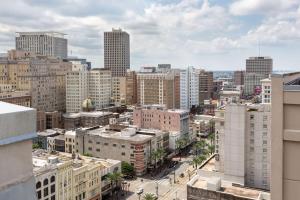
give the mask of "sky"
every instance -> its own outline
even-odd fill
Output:
[[[103,67],[103,31],[109,31],[113,28],[121,28],[130,34],[131,62],[131,69],[138,69],[142,66],[155,66],[160,63],[170,63],[172,67],[183,68],[191,66],[212,70],[236,70],[245,68],[245,58],[252,56],[269,56],[274,58],[274,70],[300,70],[300,0],[0,0],[0,52],[5,52],[9,49],[15,48],[15,32],[28,31],[56,31],[65,33],[68,40],[68,54],[82,58],[86,58],[91,61],[93,67]]]

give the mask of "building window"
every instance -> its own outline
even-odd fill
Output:
[[[109,143],[104,143],[105,146],[109,145],[107,144]]]
[[[125,152],[122,152],[122,156],[125,156]]]
[[[55,195],[53,195],[52,197],[51,195],[51,200],[55,200]]]
[[[48,179],[45,179],[43,182],[44,187],[46,185],[48,185]]]
[[[250,115],[250,119],[254,119],[254,115]]]
[[[125,148],[125,145],[122,145],[122,148]]]
[[[52,176],[50,182],[51,180],[51,183],[55,181],[55,176]]]
[[[91,139],[90,141],[89,139],[88,143],[92,143]]]
[[[114,147],[118,146],[116,145],[118,144],[113,144]]]
[[[37,189],[41,187],[41,182],[40,181],[36,183],[36,189]]]
[[[91,151],[92,151],[92,147],[89,147],[88,150]]]
[[[38,192],[37,190],[37,195],[38,199],[41,199],[41,190],[39,190]]]
[[[47,187],[46,188],[45,187],[43,191],[44,193],[44,197],[48,195],[48,187]]]
[[[263,128],[267,128],[267,124],[263,124]]]
[[[53,185],[55,184],[51,185],[50,191],[52,192],[50,193],[55,193],[55,185]]]
[[[100,149],[96,149],[97,152],[100,152]]]

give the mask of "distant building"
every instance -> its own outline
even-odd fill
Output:
[[[90,98],[92,101],[96,109],[101,109],[109,106],[111,99],[111,71],[104,69],[96,68],[89,71],[85,68],[82,69],[84,70],[80,70],[69,72],[66,77],[66,108],[67,113],[74,113],[82,111],[82,104],[85,99]]]
[[[112,77],[121,77],[126,75],[126,71],[130,68],[130,41],[129,34],[121,29],[112,29],[112,31],[110,32],[104,32],[104,68],[111,70],[112,74]]]
[[[261,100],[263,104],[270,104],[271,102],[271,95],[272,89],[271,84],[271,80],[272,79],[269,78],[261,80],[262,90],[261,95],[261,99],[263,100]]]
[[[199,104],[199,77],[194,67],[188,67],[187,69],[183,70],[180,71],[180,108],[183,109],[189,110],[192,106],[198,106]]]
[[[139,105],[143,105],[156,104],[164,105],[168,108],[180,108],[180,78],[179,73],[172,71],[164,73],[152,72],[145,72],[141,73],[141,72],[137,74],[137,101]]]
[[[18,105],[27,107],[31,107],[31,96],[29,92],[30,91],[15,91],[9,90],[11,91],[3,92],[0,91],[0,101],[1,101]],[[1,88],[1,84],[0,86]]]
[[[32,149],[32,144],[31,139],[36,137],[36,111],[33,109],[19,106],[2,102],[0,102],[0,128],[1,132],[0,137],[0,157],[1,161],[0,168],[1,172],[0,181],[0,199],[12,199],[35,200],[37,199],[35,193],[35,186],[33,172],[31,153]]]
[[[213,96],[213,72],[211,72],[203,70],[199,70],[198,72],[199,80],[199,103],[202,104],[204,103],[204,100],[210,100]]]
[[[61,58],[59,59],[67,58],[68,50],[68,41],[64,37],[65,34],[56,32],[17,32],[16,35],[16,50],[22,50],[26,51],[33,52],[38,55],[48,56],[56,58]]]
[[[246,70],[244,84],[245,85],[244,90],[244,95],[251,95],[256,94],[261,92],[257,91],[261,86],[260,80],[267,78],[271,73],[272,75],[273,67],[273,62],[272,58],[268,57],[251,57],[246,60]]]
[[[237,70],[239,71],[234,71],[234,85],[238,86],[239,85],[244,85],[244,79],[245,71],[241,70]]]

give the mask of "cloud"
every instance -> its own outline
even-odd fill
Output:
[[[230,5],[230,12],[234,15],[243,15],[258,14],[262,14],[262,15],[266,14],[275,13],[289,9],[300,4],[298,0],[236,0],[235,2]]]

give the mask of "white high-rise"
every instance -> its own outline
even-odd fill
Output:
[[[183,70],[180,71],[180,108],[183,109],[190,109],[194,104],[195,106],[199,104],[199,77],[194,67],[190,66],[187,69]]]
[[[270,141],[271,129],[270,125],[271,121],[271,111],[270,104],[237,104],[231,103],[216,112],[216,151],[215,149],[216,157],[216,170],[224,174],[224,178],[229,180],[229,181],[252,187],[270,190]]]
[[[62,59],[67,57],[68,52],[67,45],[68,41],[67,40],[64,36],[66,34],[55,32],[17,32],[16,35],[16,50],[23,50],[33,52],[39,55],[49,56]]]
[[[76,67],[81,70],[73,71],[67,74],[66,83],[66,112],[69,113],[80,112],[82,108],[82,103],[85,99],[90,98],[94,104],[96,109],[101,109],[105,107],[109,106],[110,102],[111,92],[111,71],[103,69],[94,69],[89,71],[84,68]]]

